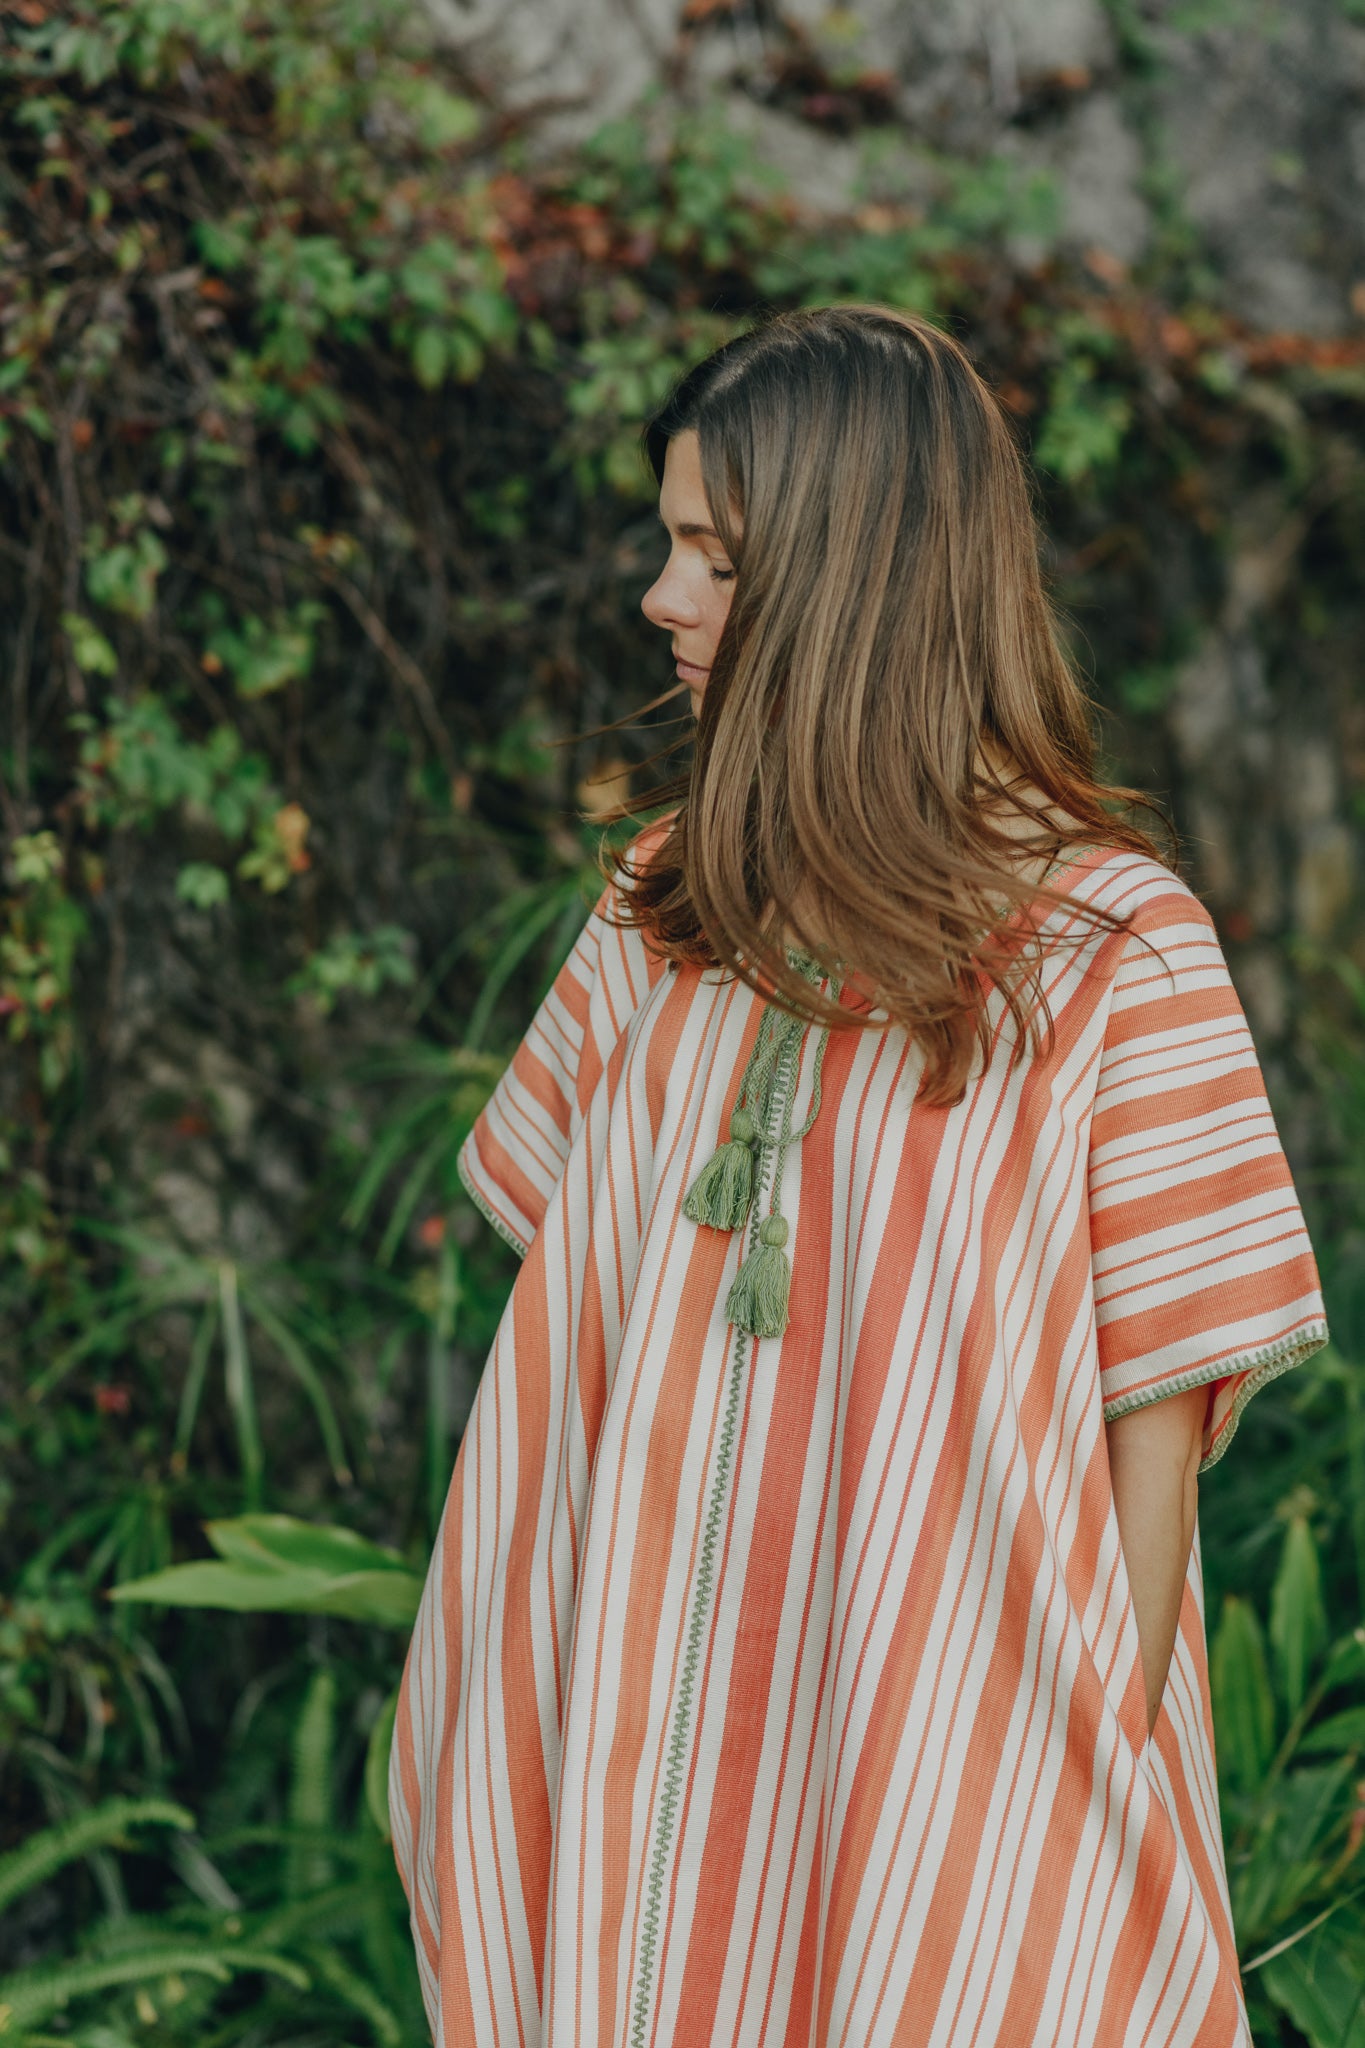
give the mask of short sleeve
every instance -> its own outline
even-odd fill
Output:
[[[1107,1422],[1167,1395],[1205,1384],[1210,1388],[1200,1471],[1221,1458],[1252,1393],[1326,1344],[1327,1330],[1315,1262],[1248,1028],[1209,916],[1183,884],[1167,876],[1135,913],[1113,986],[1092,1122],[1089,1174],[1093,1274],[1104,1416]]]
[[[665,963],[647,951],[640,933],[609,922],[616,887],[605,889],[459,1154],[458,1171],[467,1193],[494,1229],[524,1257],[540,1226],[591,1098],[614,1050]]]

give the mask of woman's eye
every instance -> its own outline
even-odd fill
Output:
[[[735,573],[733,569],[722,570],[715,567],[710,567],[710,574],[713,580],[720,583],[732,581]]]

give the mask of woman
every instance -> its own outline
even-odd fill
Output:
[[[870,307],[785,315],[694,370],[646,434],[672,550],[643,610],[667,636],[699,720],[691,777],[609,886],[461,1156],[467,1189],[524,1258],[461,1448],[405,1675],[390,1784],[395,1837],[434,2037],[442,2048],[1082,2048],[1228,2048],[1247,2041],[1220,1847],[1196,1532],[1196,1475],[1223,1454],[1249,1395],[1326,1341],[1317,1276],[1248,1035],[1207,914],[1094,779],[1085,704],[1053,636],[1022,469],[998,408],[956,344],[924,323]]]

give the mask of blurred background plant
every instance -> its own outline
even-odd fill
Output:
[[[1203,1540],[1230,1866],[1258,2043],[1365,2045],[1365,1408],[1364,954],[1348,886],[1365,800],[1361,701],[1365,347],[1358,324],[1253,322],[1231,303],[1171,168],[1160,95],[1207,42],[1281,35],[1277,10],[1106,8],[1103,79],[1079,62],[1030,71],[997,37],[960,72],[991,121],[955,126],[867,56],[856,15],[690,0],[676,15],[670,88],[594,124],[508,93],[411,0],[18,0],[0,12],[0,642],[3,646],[0,1172],[0,2032],[34,2045],[421,2043],[426,2037],[378,1791],[406,1625],[513,1257],[471,1214],[453,1170],[458,1147],[594,896],[598,814],[677,728],[660,721],[581,739],[671,680],[636,609],[660,550],[636,429],[682,367],[767,306],[854,296],[925,310],[966,336],[1038,462],[1054,587],[1076,626],[1112,768],[1170,797],[1244,992],[1324,1260],[1337,1348],[1259,1398],[1203,1496]],[[1033,144],[1102,105],[1124,107],[1147,235],[1124,257],[1067,229],[1083,173]]]

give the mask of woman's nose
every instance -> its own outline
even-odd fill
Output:
[[[641,610],[650,622],[667,631],[677,627],[695,627],[700,620],[696,605],[688,600],[677,579],[666,568],[641,598]]]

